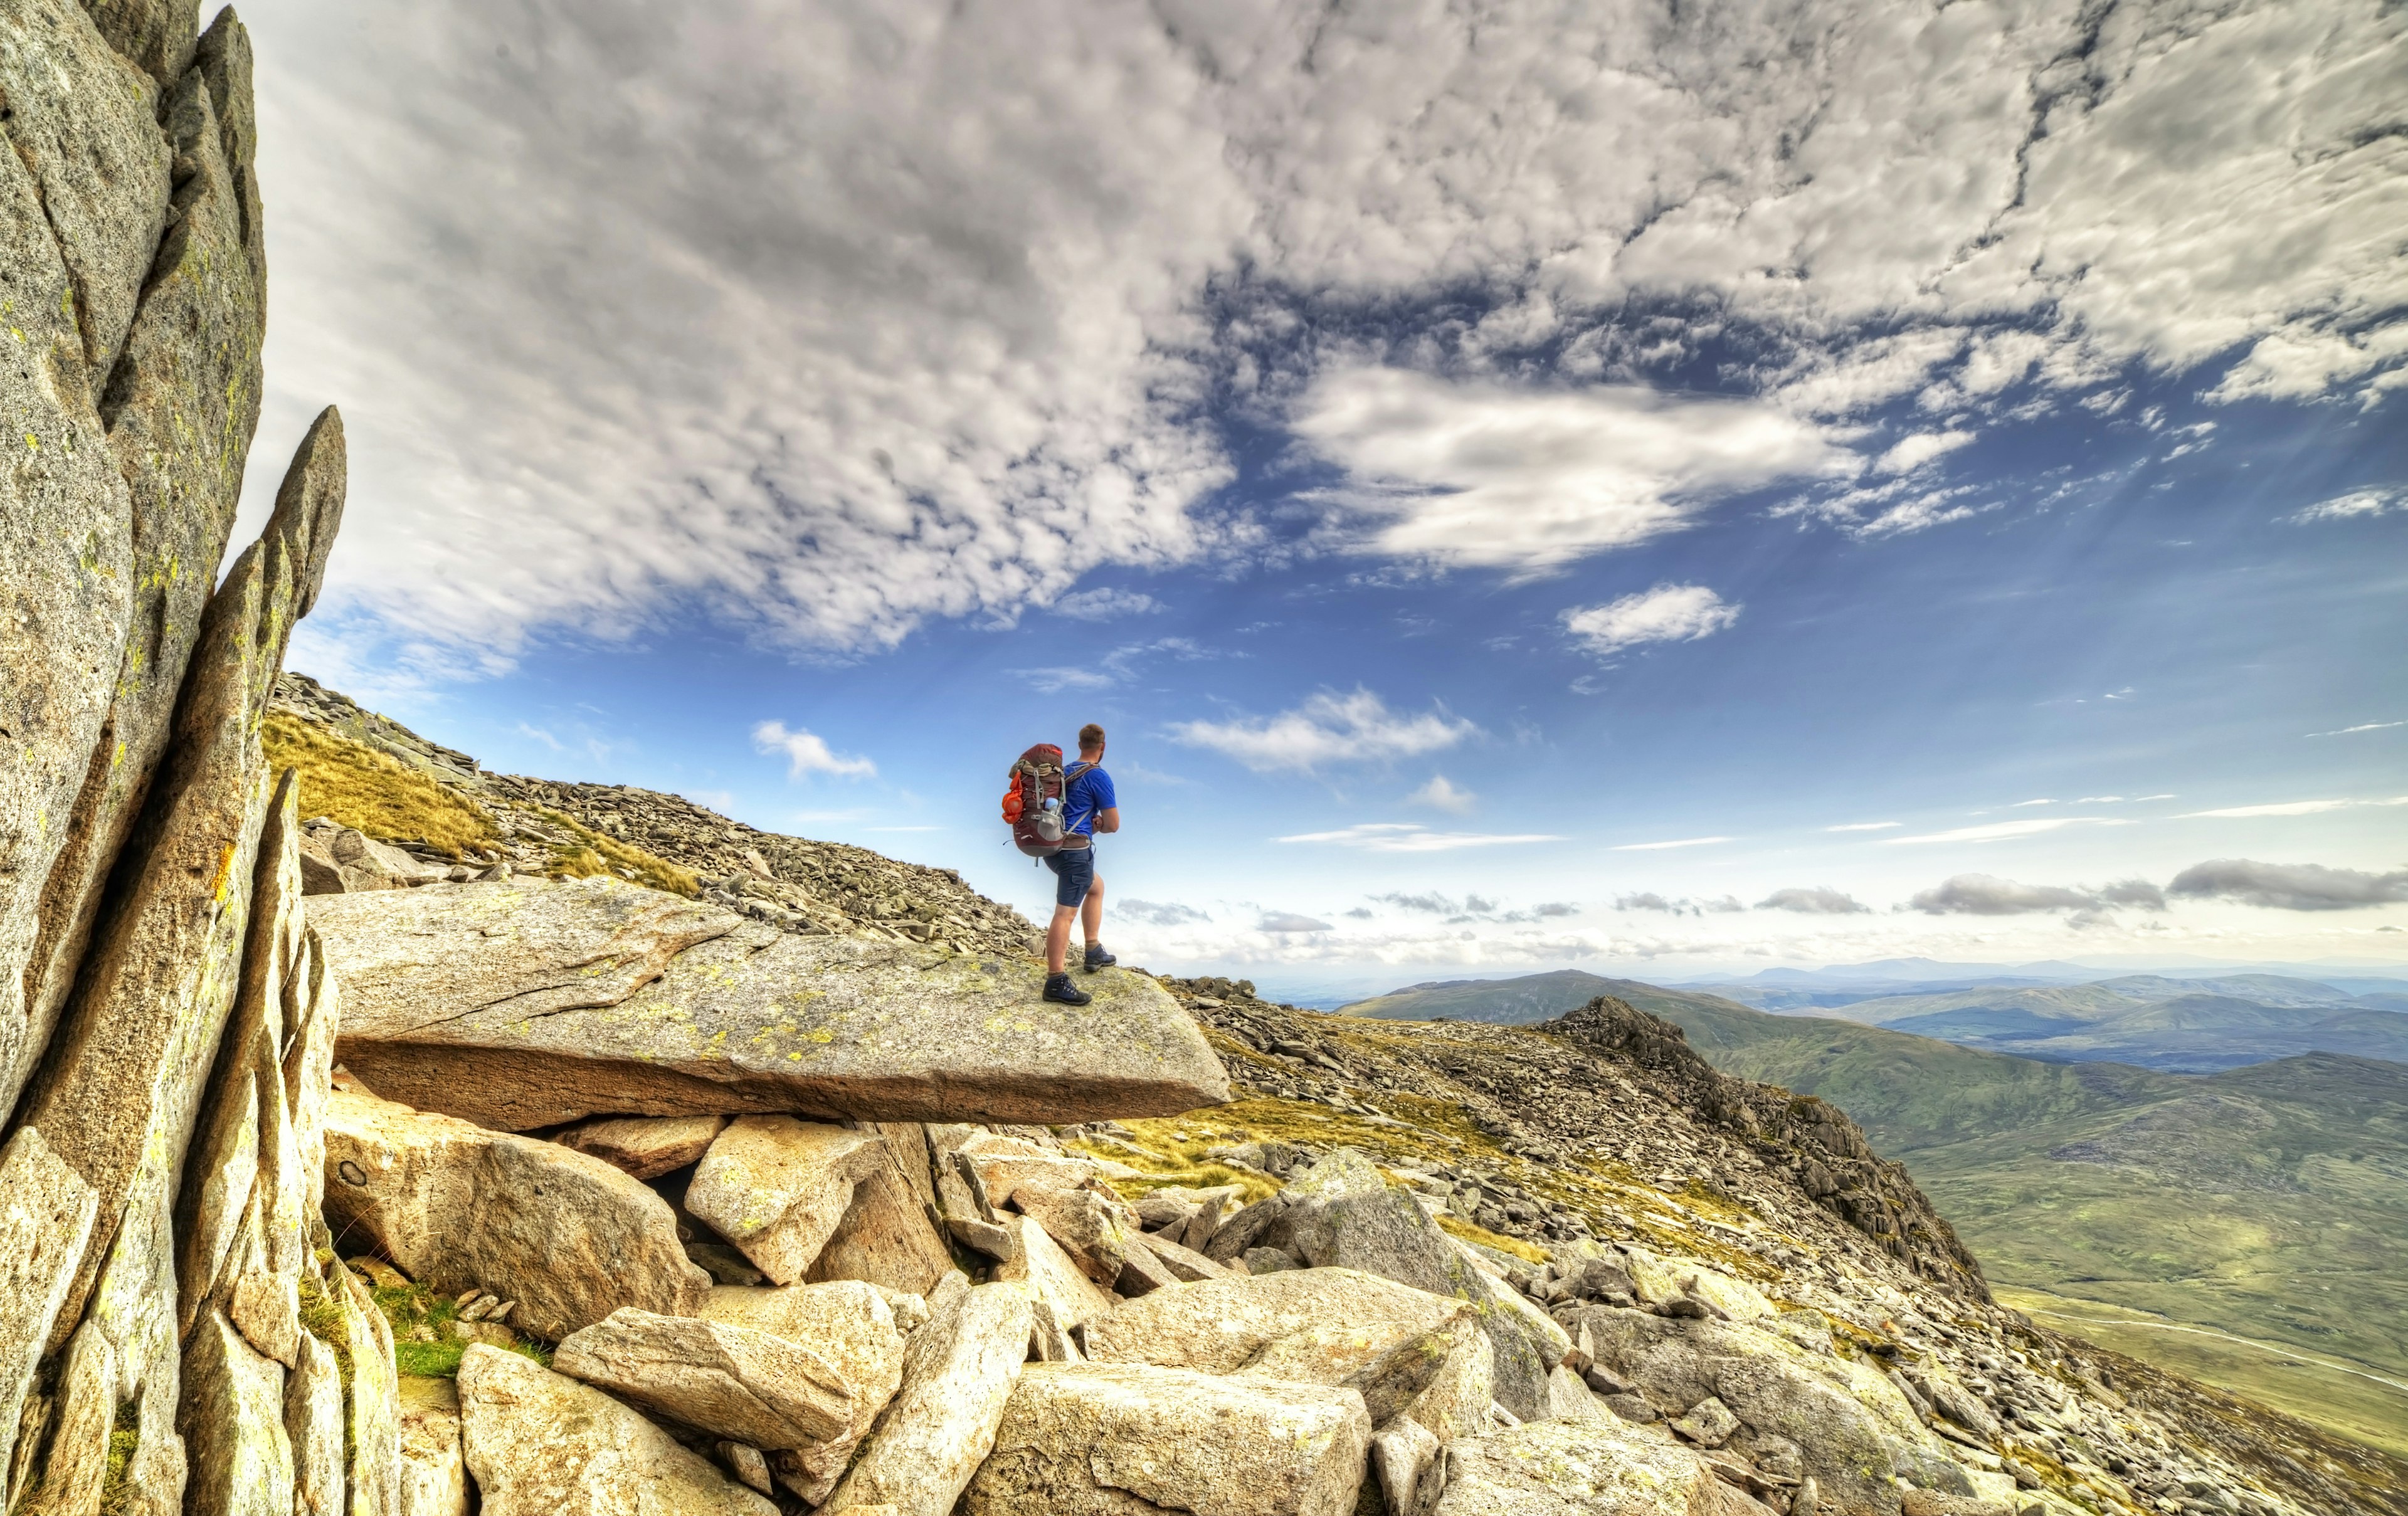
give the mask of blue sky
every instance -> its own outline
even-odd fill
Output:
[[[1103,721],[1128,823],[1103,853],[1117,947],[1155,967],[1228,967],[1297,987],[1567,965],[1656,976],[1895,955],[2408,961],[2408,150],[2384,131],[2408,81],[2401,15],[2360,5],[2121,11],[2091,36],[2068,7],[1802,7],[1715,29],[1651,7],[1526,8],[1480,29],[1439,5],[1404,25],[1283,7],[704,7],[657,27],[630,7],[442,7],[408,24],[272,2],[245,11],[257,40],[275,297],[261,459],[275,459],[325,398],[342,403],[355,450],[343,546],[294,664],[504,769],[674,789],[749,821],[948,865],[1034,915],[1047,896],[992,814],[1016,751]]]

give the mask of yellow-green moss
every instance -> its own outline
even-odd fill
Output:
[[[392,1327],[396,1371],[405,1376],[443,1379],[455,1378],[467,1344],[456,1337],[452,1329],[460,1312],[454,1299],[436,1293],[421,1282],[399,1286],[378,1286],[370,1295]],[[514,1333],[510,1350],[549,1367],[552,1353],[542,1345]],[[433,1341],[411,1340],[410,1334],[423,1326],[435,1337]]]
[[[263,729],[263,746],[271,767],[298,770],[299,804],[303,817],[326,816],[379,840],[421,840],[457,859],[466,848],[491,845],[499,839],[499,829],[491,814],[386,753],[314,726],[282,711],[269,711]]]
[[[139,1442],[138,1412],[136,1401],[127,1401],[119,1408],[108,1444],[99,1509],[103,1516],[120,1516],[127,1509],[131,1493],[129,1476],[131,1462]]]

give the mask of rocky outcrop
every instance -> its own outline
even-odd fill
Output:
[[[1461,1446],[1446,1459],[1444,1490],[1434,1509],[1438,1516],[1756,1516],[1766,1509],[1716,1477],[1698,1456],[1613,1423],[1556,1423],[1517,1427],[1480,1442]]]
[[[523,1130],[609,1112],[663,1115],[771,1112],[887,1121],[1065,1122],[1177,1112],[1226,1099],[1226,1076],[1192,1023],[1150,978],[1120,971],[1093,977],[1094,1004],[1072,1008],[1040,1000],[1041,965],[851,938],[795,936],[625,883],[601,879],[558,883],[521,880],[312,898],[312,915],[347,988],[341,1060],[373,1088],[424,1109],[446,1111],[499,1130]],[[495,936],[509,944],[497,975],[477,969]]]

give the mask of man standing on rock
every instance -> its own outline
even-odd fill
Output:
[[[1089,722],[1079,732],[1079,761],[1068,766],[1063,804],[1065,835],[1060,850],[1043,860],[1057,878],[1056,906],[1047,935],[1048,975],[1042,997],[1049,1001],[1076,1005],[1087,1004],[1093,996],[1077,987],[1066,971],[1069,935],[1074,919],[1082,920],[1085,938],[1083,966],[1092,973],[1117,961],[1101,944],[1099,934],[1105,887],[1095,872],[1094,835],[1118,832],[1120,821],[1113,783],[1101,765],[1107,737],[1101,725]]]

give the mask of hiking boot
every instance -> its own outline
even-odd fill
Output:
[[[1082,1006],[1091,1002],[1093,996],[1075,986],[1068,973],[1049,974],[1045,982],[1042,997],[1045,1001]]]
[[[1085,948],[1083,965],[1086,971],[1091,973],[1117,964],[1117,958],[1102,947],[1101,943],[1090,943]]]

